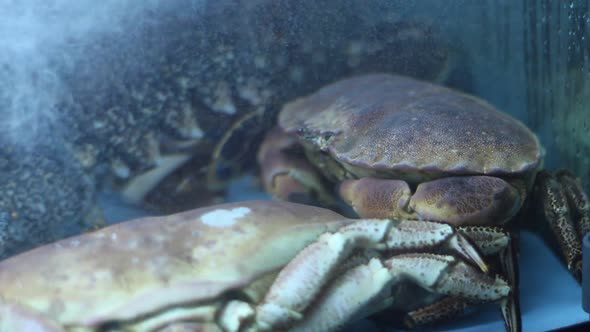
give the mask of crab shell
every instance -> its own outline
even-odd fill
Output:
[[[44,322],[47,331],[62,331],[54,325],[70,329],[93,330],[110,323],[117,327],[131,327],[143,331],[162,327],[180,320],[179,314],[214,326],[216,312],[225,292],[243,290],[257,280],[276,272],[322,233],[338,229],[351,221],[329,210],[291,203],[250,201],[203,208],[169,216],[143,218],[111,226],[98,231],[66,239],[10,258],[0,263],[0,303],[10,304],[0,311],[0,320],[3,324],[23,324],[18,317],[25,317],[36,322]],[[259,290],[242,295],[256,299],[264,290]],[[181,310],[191,307],[188,313]],[[13,325],[12,330],[23,326]]]
[[[347,178],[373,177],[402,179],[414,184],[438,178],[456,175],[488,175],[502,177],[519,177],[531,184],[535,174],[542,164],[543,150],[536,136],[521,122],[497,110],[483,100],[440,86],[407,77],[382,74],[372,74],[340,81],[328,86],[309,96],[295,100],[284,107],[279,116],[279,127],[287,133],[299,136],[311,160],[332,180],[341,181]]]

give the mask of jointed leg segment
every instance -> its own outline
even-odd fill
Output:
[[[581,281],[582,243],[582,238],[590,228],[590,203],[579,181],[573,175],[566,171],[558,171],[555,177],[548,172],[544,171],[537,176],[537,194],[538,198],[542,204],[545,221],[549,224],[551,231],[557,240],[561,252],[568,268],[577,279]]]
[[[400,221],[365,219],[345,227],[334,233],[325,234],[298,254],[279,274],[261,304],[256,307],[251,329],[256,330],[272,330],[298,326],[307,330],[328,328],[326,324],[342,324],[368,304],[382,298],[392,284],[404,280],[409,280],[433,292],[458,296],[479,301],[495,301],[507,296],[511,289],[504,280],[488,276],[475,266],[486,267],[475,248],[449,225],[422,221]],[[373,258],[367,263],[352,268],[338,275],[334,275],[355,250],[376,250],[383,252],[382,258]],[[433,254],[427,252],[439,252],[443,247],[453,256]]]

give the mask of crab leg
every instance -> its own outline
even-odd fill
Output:
[[[570,172],[566,170],[561,170],[556,173],[556,178],[562,187],[567,198],[570,206],[573,210],[575,221],[575,225],[580,241],[586,234],[590,232],[590,200],[587,194],[584,190],[579,180]]]
[[[499,255],[501,275],[506,277],[512,291],[510,296],[506,296],[500,300],[500,307],[506,326],[506,331],[522,331],[522,325],[519,302],[518,291],[519,287],[518,272],[518,264],[516,264],[516,244],[513,237],[499,228],[486,227],[480,226],[458,227],[459,231],[473,241],[483,254],[488,255]],[[428,324],[462,314],[466,308],[478,303],[483,302],[463,297],[448,296],[422,308],[409,312],[404,320],[404,324],[411,328],[421,325]]]
[[[511,242],[511,238],[509,234],[500,227],[470,226],[465,226],[461,227],[457,227],[457,230],[464,235],[474,243],[484,256],[499,254],[508,247]]]
[[[409,312],[404,319],[404,325],[410,328],[415,328],[423,325],[430,324],[445,319],[457,316],[463,313],[468,308],[473,305],[478,303],[479,301],[468,300],[461,297],[453,297],[449,296],[442,299],[422,308]]]
[[[506,277],[512,291],[510,296],[503,298],[500,303],[500,307],[507,331],[522,331],[522,317],[520,307],[520,299],[519,295],[520,289],[519,268],[518,261],[518,253],[517,236],[513,232],[510,236],[510,242],[505,249],[500,252],[500,262],[502,275]]]
[[[458,255],[475,264],[485,271],[487,267],[475,248],[450,226],[433,222],[415,221],[401,221],[370,219],[365,219],[344,227],[335,233],[327,233],[321,236],[318,241],[305,248],[281,271],[262,303],[256,310],[256,321],[262,330],[288,326],[302,317],[303,313],[333,276],[334,271],[344,262],[355,249],[374,249],[395,252],[422,251],[442,246],[454,254]],[[416,271],[421,269],[417,267]]]
[[[405,279],[409,279],[429,290],[443,294],[459,295],[478,302],[495,300],[507,296],[510,291],[509,286],[500,278],[492,278],[452,256],[428,254],[404,254],[388,259],[383,262],[374,258],[367,264],[361,265],[348,271],[333,281],[308,310],[308,315],[291,330],[296,331],[328,331],[336,329],[352,319],[355,315],[367,307],[369,303],[386,301],[388,291],[393,284]]]
[[[504,223],[515,215],[522,205],[523,198],[518,188],[500,178],[485,176],[465,176],[444,178],[420,184],[413,195],[406,181],[365,178],[357,180],[347,180],[342,183],[339,190],[341,195],[355,210],[362,217],[394,217],[410,215],[418,219],[434,220],[457,225],[496,225]],[[514,290],[510,297],[504,298],[500,304],[503,317],[509,331],[518,331],[521,327],[518,294],[518,277],[515,253],[511,249],[509,237],[497,227],[475,226],[465,226],[460,228],[460,232],[476,243],[483,254],[500,254],[501,269],[508,279],[510,285]],[[434,304],[420,314],[431,313],[438,309],[444,310],[427,319],[422,316],[421,320],[434,320],[450,314],[449,310],[459,313],[458,309],[467,303],[460,305],[456,303],[450,308],[447,303]]]
[[[506,278],[512,290],[511,295],[502,299],[500,303],[500,307],[506,326],[507,331],[522,331],[522,323],[519,296],[519,273],[517,236],[513,233],[509,233],[502,231],[500,227],[469,226],[457,228],[459,231],[473,241],[484,255],[499,255],[499,262],[501,275]]]
[[[291,152],[299,147],[295,138],[282,132],[277,127],[267,134],[259,150],[257,157],[261,170],[261,178],[266,191],[278,199],[301,203],[314,204],[320,203],[325,206],[330,206],[336,203],[329,191],[324,186],[322,177],[312,164],[303,157]]]
[[[576,231],[576,226],[573,220],[568,203],[568,192],[564,190],[561,184],[548,172],[544,171],[539,173],[537,177],[538,193],[543,204],[544,219],[549,225],[553,234],[557,240],[561,252],[565,260],[567,267],[572,273],[578,281],[581,279],[582,257],[581,239]]]

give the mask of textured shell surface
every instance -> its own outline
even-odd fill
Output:
[[[373,172],[383,175],[400,175],[407,178],[433,178],[455,174],[474,174],[507,175],[533,171],[540,166],[543,151],[537,138],[524,124],[479,99],[448,88],[403,76],[376,74],[347,79],[320,89],[317,93],[297,100],[285,106],[279,117],[279,124],[287,133],[295,133],[317,149],[328,153],[346,167],[353,168],[362,175]]]
[[[330,210],[290,203],[266,201],[249,201],[217,205],[163,217],[150,217],[133,220],[43,246],[14,257],[9,258],[0,263],[0,298],[33,307],[65,324],[82,324],[98,325],[105,322],[131,319],[169,307],[197,301],[213,300],[225,291],[242,287],[267,273],[276,271],[304,247],[325,231],[333,231],[351,221]],[[219,269],[220,260],[225,268]]]
[[[0,124],[4,144],[0,148],[0,155],[9,167],[2,168],[0,194],[0,257],[4,257],[88,228],[90,216],[96,217],[96,194],[104,188],[113,188],[134,203],[140,203],[152,211],[170,213],[218,202],[223,198],[223,187],[211,188],[207,176],[212,173],[220,180],[230,179],[240,171],[252,169],[257,141],[275,122],[278,111],[285,102],[307,94],[329,83],[353,74],[372,72],[397,72],[430,80],[447,78],[453,55],[439,32],[426,24],[395,19],[389,20],[375,19],[362,1],[357,4],[308,1],[280,1],[224,2],[208,1],[199,6],[193,0],[126,2],[111,1],[98,11],[111,25],[105,28],[92,27],[90,10],[69,5],[60,9],[80,8],[67,27],[77,22],[95,32],[85,34],[73,29],[62,35],[48,33],[41,50],[27,56],[42,56],[41,69],[32,62],[23,67],[11,57],[0,66],[0,108],[6,113]],[[241,130],[227,139],[228,131],[249,114],[258,114]],[[31,86],[24,96],[12,87]],[[59,18],[51,5],[48,20]],[[211,168],[212,158],[217,151],[220,157]],[[102,11],[111,6],[125,11]],[[31,15],[44,15],[43,8]],[[218,148],[226,138],[229,143]],[[61,23],[51,21],[53,28]],[[11,121],[15,114],[19,121]]]

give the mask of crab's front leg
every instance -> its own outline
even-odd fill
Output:
[[[329,331],[337,329],[349,321],[368,315],[386,307],[394,300],[389,293],[392,285],[405,280],[410,280],[422,287],[437,293],[463,297],[478,303],[492,301],[508,296],[510,288],[505,281],[498,277],[492,278],[452,255],[424,254],[403,254],[384,261],[374,258],[366,264],[360,265],[335,278],[307,310],[307,314],[303,320],[294,325],[293,331]]]
[[[405,181],[373,178],[364,178],[357,180],[346,180],[340,185],[339,192],[343,199],[352,206],[359,216],[363,218],[397,218],[410,216],[417,219],[440,221],[458,226],[467,225],[475,225],[490,226],[503,224],[515,215],[522,205],[521,195],[517,189],[507,182],[499,178],[487,176],[465,176],[461,177],[448,177],[419,184],[413,194],[409,186]]]
[[[257,155],[258,163],[261,169],[261,179],[266,191],[275,197],[282,200],[313,205],[318,204],[325,206],[330,206],[335,204],[334,198],[330,192],[324,185],[324,180],[317,170],[303,155],[302,147],[298,143],[295,137],[286,134],[276,127],[267,134],[261,145]]]
[[[519,188],[499,178],[487,176],[465,176],[444,178],[423,183],[418,186],[413,194],[409,186],[405,181],[370,178],[364,178],[357,180],[346,180],[340,185],[339,192],[343,199],[352,206],[360,217],[391,218],[407,217],[423,220],[433,220],[466,227],[461,231],[478,244],[490,254],[499,254],[501,271],[513,289],[511,296],[503,299],[501,303],[501,309],[508,330],[516,331],[521,329],[520,311],[518,297],[518,267],[516,253],[506,235],[492,228],[493,225],[501,225],[514,217],[521,207],[524,195]],[[442,303],[436,303],[415,314],[417,322],[430,322],[449,315],[453,312],[459,313],[470,301],[444,299]],[[500,241],[494,241],[492,237],[497,237]]]
[[[479,269],[488,269],[476,249],[449,225],[432,222],[366,219],[344,227],[337,232],[322,235],[317,241],[300,252],[279,274],[261,304],[253,310],[249,319],[248,310],[236,304],[236,309],[221,318],[221,324],[228,328],[236,312],[242,312],[243,321],[251,321],[250,329],[257,330],[274,330],[295,327],[305,330],[331,330],[343,324],[353,317],[369,303],[380,302],[388,285],[403,279],[409,279],[430,290],[444,294],[451,294],[481,301],[495,301],[508,295],[510,288],[503,280],[488,276]],[[371,259],[369,263],[359,265],[341,273],[341,269],[354,252],[364,252],[373,250],[391,254],[403,252],[413,254],[401,254],[388,259]],[[434,255],[426,252],[435,251],[451,255]],[[466,264],[461,258],[479,268]]]

